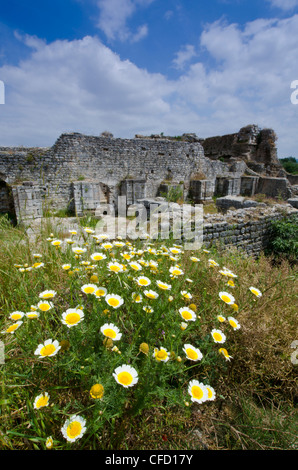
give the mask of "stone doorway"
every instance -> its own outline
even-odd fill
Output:
[[[12,187],[11,186],[7,184],[5,180],[0,178],[0,215],[2,215],[7,214],[8,218],[15,224],[17,219],[16,216]]]

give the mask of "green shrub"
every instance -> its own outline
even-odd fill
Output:
[[[295,219],[290,220],[286,218],[279,220],[271,222],[271,226],[269,230],[269,236],[268,245],[265,251],[267,255],[273,255],[275,259],[283,257],[288,259],[293,262],[297,262],[298,256],[298,217],[293,218]]]

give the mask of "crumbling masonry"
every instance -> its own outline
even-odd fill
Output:
[[[179,137],[169,137],[161,135],[144,136],[136,135],[134,139],[126,139],[114,138],[110,135],[89,136],[76,133],[62,134],[51,148],[26,148],[0,147],[0,212],[14,213],[18,221],[30,218],[42,217],[45,212],[63,210],[79,215],[87,211],[93,213],[98,207],[113,206],[117,212],[118,195],[126,196],[127,204],[133,204],[145,199],[167,194],[171,188],[178,188],[184,201],[199,203],[210,200],[214,196],[250,196],[259,193],[274,197],[279,196],[288,199],[297,193],[297,178],[286,174],[278,161],[275,144],[276,136],[271,129],[261,129],[253,124],[240,129],[238,133],[217,137],[201,139],[194,134],[185,134]]]

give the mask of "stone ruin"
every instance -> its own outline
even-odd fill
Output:
[[[86,214],[105,214],[112,209],[117,214],[119,196],[125,196],[127,205],[135,204],[160,197],[167,198],[173,189],[179,195],[180,201],[196,204],[208,202],[216,195],[217,199],[235,197],[248,198],[260,193],[270,197],[279,197],[297,203],[298,176],[290,175],[283,169],[277,157],[275,132],[270,129],[261,129],[255,125],[250,125],[240,129],[238,133],[202,139],[193,134],[186,134],[176,137],[157,135],[145,136],[137,135],[132,139],[115,138],[108,131],[99,136],[89,136],[78,133],[66,133],[61,135],[51,148],[0,147],[0,213],[11,213],[18,222],[41,217],[46,214],[62,211],[79,216]]]

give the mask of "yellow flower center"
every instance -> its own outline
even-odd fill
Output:
[[[157,360],[163,360],[167,358],[167,352],[165,350],[162,350],[158,351],[155,355]]]
[[[131,384],[131,383],[133,379],[132,375],[128,372],[127,371],[123,371],[118,374],[118,381],[123,385],[127,385]]]
[[[113,306],[114,307],[118,306],[119,304],[120,303],[118,299],[114,298],[110,298],[108,301],[109,305]]]
[[[192,314],[189,312],[185,310],[186,311],[182,311],[182,314],[181,312],[183,318],[186,320],[190,320],[192,318]]]
[[[89,286],[91,287],[86,287],[84,288],[84,292],[87,294],[93,293],[95,289],[93,288],[95,287],[93,287]]]
[[[228,357],[228,351],[224,348],[220,348],[219,351],[220,352],[226,357]]]
[[[40,354],[42,356],[48,356],[54,353],[56,349],[54,345],[52,344],[50,344],[45,346],[41,349]]]
[[[215,341],[221,341],[222,337],[220,333],[215,332],[214,334],[213,332],[213,337]]]
[[[36,408],[40,408],[47,405],[49,400],[49,397],[48,397],[44,395],[38,399],[36,403]]]
[[[145,279],[140,279],[139,281],[140,285],[144,285],[144,286],[148,285],[148,281]]]
[[[113,330],[109,328],[108,328],[104,330],[103,333],[106,336],[113,339],[116,337],[116,332]]]
[[[19,325],[15,324],[16,325],[11,325],[7,330],[7,332],[11,332],[17,329]]]
[[[80,422],[77,421],[71,422],[67,428],[67,434],[70,439],[73,439],[79,435],[82,429],[82,426]]]
[[[48,299],[53,297],[53,293],[44,293],[42,297],[45,299]]]
[[[112,265],[111,267],[110,265],[110,270],[114,272],[119,272],[121,269],[122,268],[116,265]]]
[[[197,399],[201,399],[203,396],[203,391],[200,386],[194,385],[191,390],[192,396]]]
[[[177,275],[178,275],[182,272],[178,269],[174,269],[172,272],[172,274]]]
[[[230,297],[226,295],[222,295],[222,297],[221,297],[224,302],[228,303],[232,300],[231,299]]]
[[[105,295],[105,291],[101,289],[99,289],[94,293],[98,296],[104,296]]]
[[[14,320],[17,320],[21,318],[23,316],[19,314],[14,314],[10,317]]]
[[[103,258],[103,256],[101,255],[95,255],[94,254],[93,259],[97,261],[98,260],[102,260]]]
[[[186,353],[189,358],[195,360],[198,358],[198,353],[192,349],[191,348],[187,348],[189,349],[186,349]]]
[[[65,321],[69,324],[73,325],[77,323],[80,319],[80,315],[79,314],[74,312],[75,313],[71,313],[66,316]]]
[[[156,297],[155,294],[151,293],[147,293],[146,296],[149,298],[154,299]]]
[[[49,310],[51,308],[49,304],[45,303],[41,303],[39,306],[40,310],[45,311]]]
[[[207,386],[208,394],[208,399],[212,398],[213,394],[212,390],[208,387]]]
[[[235,321],[234,320],[230,320],[229,322],[232,327],[235,328],[237,327],[237,325]]]

